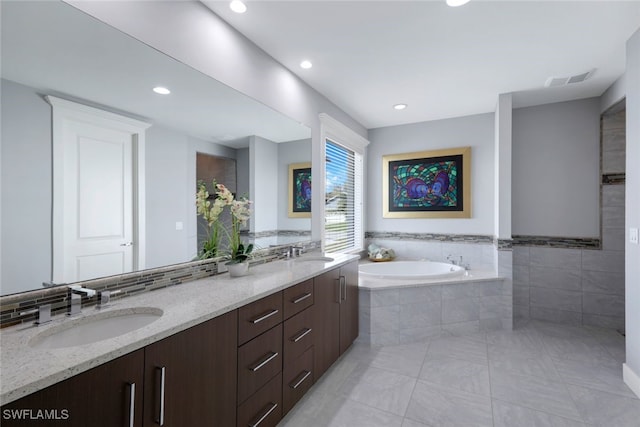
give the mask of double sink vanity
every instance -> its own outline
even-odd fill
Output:
[[[54,316],[51,322],[40,326],[25,323],[0,330],[2,347],[1,370],[2,425],[129,426],[275,426],[280,420],[358,336],[358,256],[333,253],[329,258],[311,253],[298,258],[271,262],[252,267],[248,276],[234,278],[222,274],[176,286],[112,301],[98,309],[94,306],[84,308],[74,317]]]

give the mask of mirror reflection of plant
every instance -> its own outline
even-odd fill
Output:
[[[223,184],[217,184],[214,179],[213,184],[216,194],[213,203],[209,200],[210,195],[203,181],[198,181],[198,190],[196,194],[196,198],[197,214],[202,216],[207,224],[207,239],[203,242],[203,246],[198,255],[198,259],[206,259],[218,256],[220,249],[220,233],[221,229],[220,216],[225,207],[230,205],[233,201],[233,195]]]
[[[252,202],[244,197],[238,201],[233,195],[223,184],[218,184],[214,179],[213,186],[216,194],[212,204],[210,195],[203,181],[199,181],[196,197],[197,214],[203,217],[207,224],[207,240],[203,241],[203,246],[198,255],[198,259],[206,259],[224,255],[229,256],[231,264],[245,262],[250,256],[254,248],[253,244],[244,244],[240,237],[240,226],[245,226],[251,214],[251,206]],[[221,223],[220,217],[226,206],[230,207],[232,223],[231,232],[225,229]],[[222,254],[220,243],[221,233],[225,234],[229,243],[228,248],[228,253]]]
[[[229,246],[231,259],[230,264],[240,263],[246,261],[249,257],[255,245],[251,244],[245,245],[240,238],[240,227],[246,225],[251,213],[251,201],[244,197],[240,200],[233,200],[231,204],[232,225],[232,229],[230,237],[230,244]]]

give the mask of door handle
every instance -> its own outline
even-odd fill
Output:
[[[126,242],[119,245],[122,247],[128,247],[133,246],[133,242]]]

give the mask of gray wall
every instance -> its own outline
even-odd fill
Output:
[[[600,134],[599,125],[600,107],[598,97],[582,100],[515,109],[513,113],[513,162],[512,207],[512,235],[525,235],[579,237],[599,237],[599,144]]]
[[[1,163],[1,188],[2,208],[1,237],[0,242],[2,246],[0,294],[3,295],[41,287],[42,282],[51,280],[51,235],[52,183],[51,106],[32,88],[2,79],[1,84]]]
[[[640,29],[627,41],[626,96],[626,107],[627,111],[626,132],[627,141],[626,146],[626,227],[627,233],[630,227],[640,228],[640,167],[640,118],[640,55]],[[626,261],[625,266],[626,280],[626,338],[627,366],[634,371],[636,376],[640,377],[640,261],[640,245],[630,243],[626,238]]]
[[[155,125],[146,130],[146,219],[147,261],[146,268],[156,267],[188,261],[197,255],[197,227],[195,203],[196,179],[196,152],[224,157],[235,158],[235,150]],[[176,230],[176,222],[182,222],[183,230]]]
[[[367,231],[387,231],[425,233],[478,234],[494,235],[494,114],[482,114],[451,119],[433,121],[374,129],[369,131],[369,139],[371,143],[368,147],[365,183],[366,189],[366,215]],[[382,219],[382,156],[390,154],[397,154],[418,151],[461,147],[472,146],[471,178],[472,218],[466,219]]]
[[[278,230],[300,230],[311,231],[311,220],[308,218],[288,218],[289,175],[289,164],[296,163],[311,162],[311,140],[301,140],[278,144],[278,177],[280,192],[278,198]]]
[[[278,144],[257,136],[250,137],[250,177],[251,187],[250,198],[253,202],[253,208],[254,212],[251,218],[251,232],[271,231],[278,229],[278,211],[273,207],[277,205],[280,192],[285,191],[285,187],[278,182]]]

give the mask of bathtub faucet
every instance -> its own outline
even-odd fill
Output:
[[[456,257],[459,259],[456,259],[453,255],[449,254],[448,256],[447,254],[446,260],[450,262],[451,264],[456,265],[462,265],[463,263],[463,256]]]

